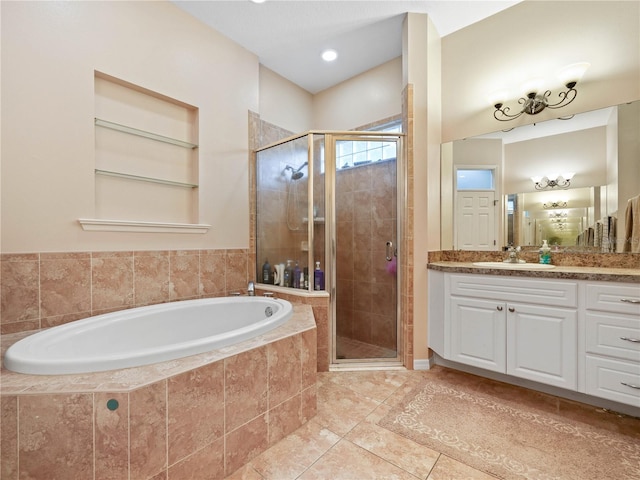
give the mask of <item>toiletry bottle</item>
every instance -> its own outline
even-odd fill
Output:
[[[284,272],[284,286],[287,287],[292,287],[293,285],[293,270],[291,264],[291,260],[287,260],[287,263]]]
[[[320,268],[320,263],[321,262],[317,261],[314,273],[314,290],[318,291],[320,290],[324,290],[324,273]]]
[[[296,261],[294,270],[293,271],[293,287],[299,289],[301,286],[300,277],[301,279],[301,270],[297,261]]]
[[[266,259],[262,267],[262,283],[267,284],[272,284],[273,282],[271,272],[271,267],[268,261],[268,259]]]
[[[303,269],[304,285],[304,289],[308,290],[309,286],[309,271],[308,267],[304,267]]]
[[[539,251],[539,263],[542,264],[551,264],[551,250],[547,242],[547,240],[543,240],[543,244]]]

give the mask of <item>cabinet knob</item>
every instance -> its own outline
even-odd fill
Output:
[[[503,307],[502,306],[498,306],[496,307],[498,311],[502,311],[503,309]]]
[[[508,310],[510,312],[515,312],[515,308],[513,307],[509,307]]]

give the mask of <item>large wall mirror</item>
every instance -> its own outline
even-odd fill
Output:
[[[630,199],[640,196],[640,101],[575,115],[570,118],[552,120],[456,141],[442,145],[442,249],[499,250],[507,245],[540,246],[545,239],[551,244],[577,252],[615,252],[632,251],[640,253],[640,245],[634,245],[626,236],[625,214]],[[493,178],[493,183],[469,183],[470,175],[484,172]],[[558,176],[571,177],[567,184],[552,185]],[[532,178],[548,177],[549,185],[535,184]]]

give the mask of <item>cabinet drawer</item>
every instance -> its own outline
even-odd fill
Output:
[[[601,354],[622,359],[640,362],[640,317],[635,316],[588,311],[585,316],[586,350],[589,353]]]
[[[577,308],[577,283],[570,281],[561,281],[549,279],[528,279],[509,277],[478,275],[450,275],[450,294],[471,297],[508,301],[513,301],[571,308]]]
[[[590,310],[598,310],[610,312],[640,315],[640,285],[620,284],[609,283],[607,284],[586,284],[586,308]]]
[[[640,408],[640,364],[636,363],[603,358],[587,355],[586,364],[586,393],[596,396],[635,406]]]

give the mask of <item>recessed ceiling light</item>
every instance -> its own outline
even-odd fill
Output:
[[[259,4],[262,3],[263,3],[267,0],[249,0],[253,3]]]
[[[337,57],[338,55],[336,51],[331,49],[329,49],[322,52],[322,59],[325,61],[329,62],[334,61]]]

